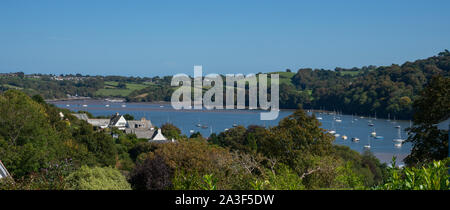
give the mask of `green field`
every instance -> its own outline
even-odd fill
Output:
[[[118,82],[110,81],[104,82],[105,84],[104,88],[98,89],[95,93],[96,96],[119,96],[123,97],[128,96],[131,92],[145,88],[147,85],[142,84],[130,83],[126,83],[126,88],[118,88]]]

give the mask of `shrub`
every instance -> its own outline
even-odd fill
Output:
[[[439,161],[434,161],[424,166],[420,167],[407,167],[403,169],[396,167],[396,161],[393,157],[392,166],[389,170],[389,176],[385,184],[377,187],[374,189],[393,190],[450,190],[450,177],[448,173],[448,166],[450,159]]]
[[[161,156],[157,155],[152,158],[148,158],[142,163],[137,165],[135,169],[132,172],[130,178],[130,182],[133,188],[137,190],[160,190],[169,189],[173,188],[171,180],[173,176],[173,169],[169,167]]]
[[[86,166],[82,166],[81,168],[74,172],[69,175],[66,179],[67,184],[69,185],[69,189],[78,190],[130,190],[131,188],[125,177],[116,169],[108,167],[96,167],[90,168]]]

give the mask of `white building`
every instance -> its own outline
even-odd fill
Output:
[[[76,113],[78,114],[72,114],[79,119],[87,122],[93,126],[104,129],[105,128],[111,128],[115,127],[123,131],[128,134],[135,134],[137,138],[147,139],[151,142],[170,142],[162,133],[161,129],[155,130],[150,120],[148,120],[144,117],[139,120],[131,120],[127,121],[123,116],[118,113],[114,115],[109,119],[90,119],[86,114],[82,114]],[[118,138],[117,135],[112,137]],[[171,141],[174,142],[173,138]]]

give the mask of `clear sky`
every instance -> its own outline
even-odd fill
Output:
[[[78,73],[96,75],[160,76],[180,73],[193,74],[193,65],[203,65],[204,73],[252,73],[284,70],[288,68],[295,70],[304,67],[333,69],[337,67],[360,67],[366,65],[388,65],[432,56],[445,49],[450,49],[450,0],[416,1],[412,0],[376,1],[299,1],[229,0],[217,1],[213,0],[201,1],[192,0],[174,1],[75,0],[38,0],[0,0],[0,72],[51,73],[55,74]]]

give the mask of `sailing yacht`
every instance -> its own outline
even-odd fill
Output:
[[[371,148],[370,141],[370,136],[368,136],[368,144],[366,145],[364,145],[365,150],[366,149],[370,149]]]
[[[332,123],[332,127],[328,132],[328,133],[333,134],[337,133],[336,132],[335,128],[334,127],[334,121],[335,121],[333,118]]]
[[[376,137],[375,127],[371,133],[371,136],[374,137]]]
[[[397,138],[393,139],[393,141],[398,143],[402,143],[406,140],[404,139],[402,139],[401,134],[401,129],[399,125],[398,128],[398,133]]]

